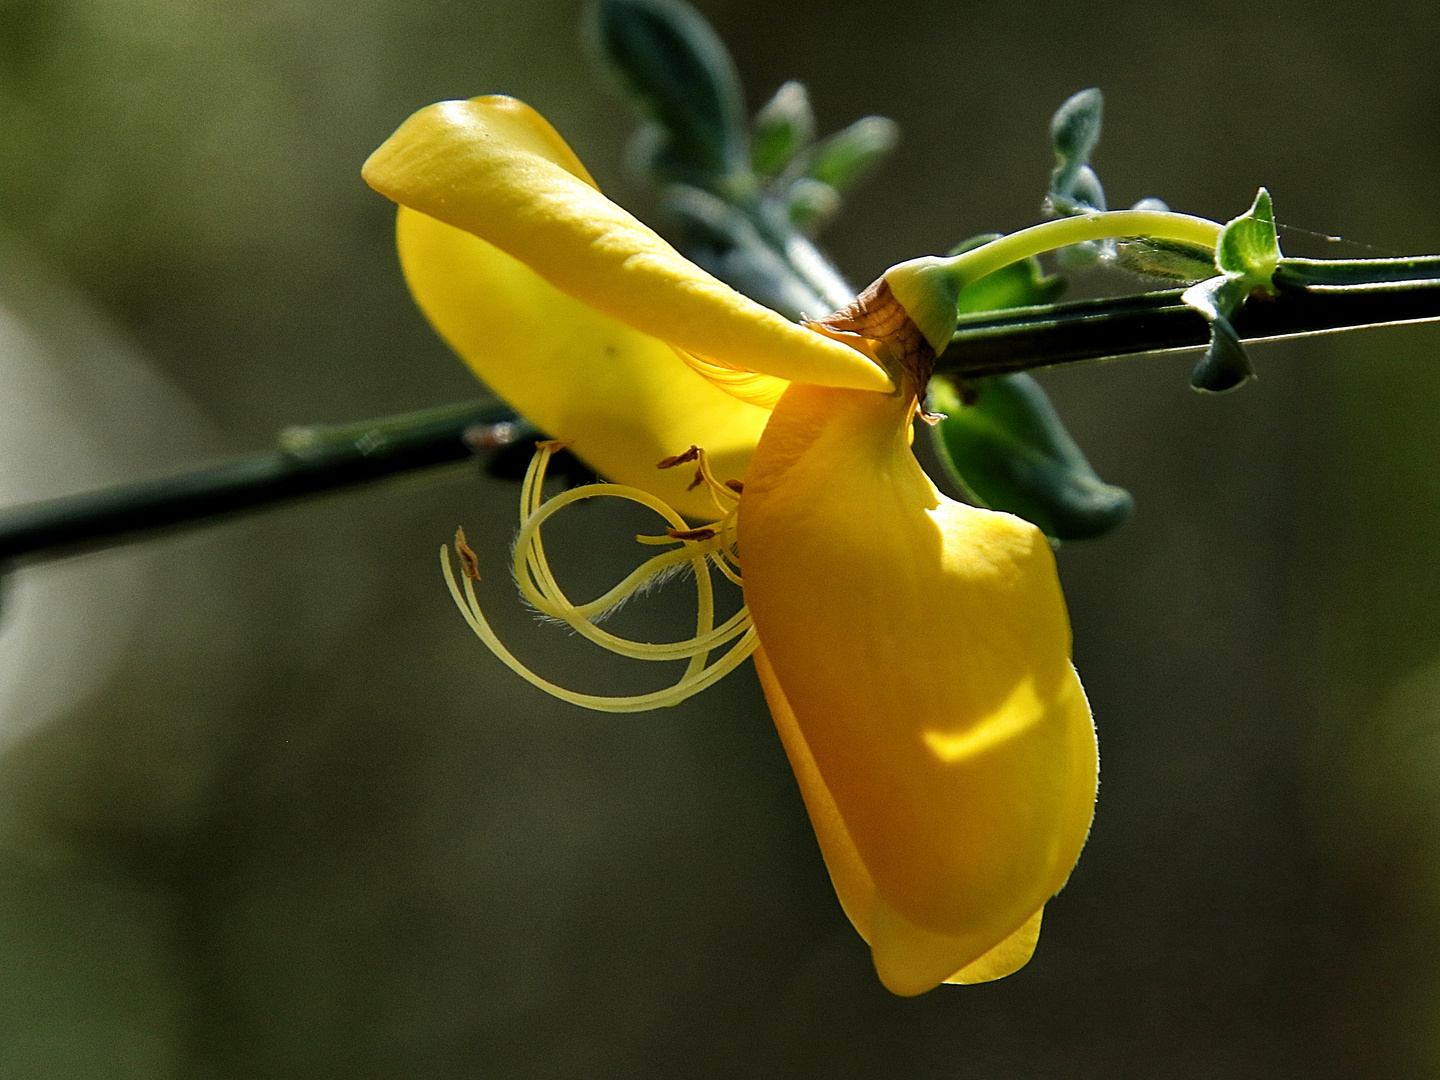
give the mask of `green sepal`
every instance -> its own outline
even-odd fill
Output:
[[[815,144],[807,157],[805,174],[841,192],[852,186],[867,171],[892,152],[898,142],[899,129],[893,120],[879,116],[866,116]]]
[[[1102,482],[1067,431],[1042,388],[1031,376],[1021,373],[978,380],[968,385],[974,400],[967,405],[951,381],[939,376],[931,381],[929,409],[946,414],[933,430],[938,456],[952,476],[978,505],[1014,514],[1036,525],[1054,541],[1096,539],[1124,525],[1133,512],[1133,500],[1127,490]]]
[[[964,286],[958,294],[956,305],[959,314],[1054,303],[1066,288],[1065,278],[1055,275],[1046,275],[1038,258],[1030,257],[1006,266]],[[954,256],[981,246],[1003,236],[999,233],[987,233],[971,237],[955,247],[947,254]]]
[[[725,178],[749,174],[749,132],[740,80],[732,59],[713,29],[692,7],[677,0],[599,0],[594,25],[600,51],[661,133],[648,167],[657,177],[710,186]]]
[[[890,267],[883,276],[893,295],[937,355],[949,344],[957,326],[959,296],[965,284],[949,258],[922,256]]]
[[[753,171],[763,179],[779,174],[814,139],[815,121],[806,90],[802,83],[793,80],[785,83],[757,114],[752,125],[750,158]]]

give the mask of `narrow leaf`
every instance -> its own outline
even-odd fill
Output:
[[[748,129],[740,81],[731,57],[709,24],[691,7],[680,0],[600,0],[595,25],[600,50],[649,117],[656,122],[664,135],[653,165],[667,178],[697,181],[745,172],[749,166]]]

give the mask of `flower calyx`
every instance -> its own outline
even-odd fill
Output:
[[[895,294],[886,278],[881,276],[848,305],[822,319],[805,323],[813,330],[848,343],[871,355],[889,371],[900,392],[923,398],[936,362],[936,350],[907,308]]]

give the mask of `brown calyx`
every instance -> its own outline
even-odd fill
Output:
[[[887,366],[900,370],[916,395],[922,399],[935,365],[936,353],[906,310],[895,297],[885,279],[881,277],[865,289],[851,304],[812,324],[817,328],[856,335],[879,344]]]

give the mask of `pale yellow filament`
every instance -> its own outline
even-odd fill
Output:
[[[646,694],[627,696],[589,695],[565,689],[534,673],[502,644],[483,615],[469,574],[457,581],[446,546],[441,549],[442,570],[454,600],[474,632],[500,660],[532,684],[565,701],[598,711],[630,712],[677,704],[722,678],[753,652],[758,642],[746,607],[716,627],[714,616],[714,594],[708,567],[714,565],[728,580],[740,585],[736,524],[739,495],[713,478],[703,452],[695,451],[698,483],[704,483],[725,516],[702,537],[637,536],[645,544],[681,544],[679,548],[649,559],[601,597],[582,605],[574,605],[561,589],[549,567],[541,539],[541,527],[555,512],[582,499],[605,496],[627,499],[653,509],[677,533],[687,532],[685,520],[661,499],[631,486],[602,483],[572,489],[544,501],[543,484],[549,459],[563,444],[548,442],[539,444],[521,490],[521,529],[515,545],[514,574],[523,596],[542,614],[563,621],[591,641],[621,655],[646,661],[688,660],[685,672],[672,687]],[[594,622],[660,575],[688,562],[694,571],[697,591],[697,625],[694,637],[679,642],[655,644],[632,641],[604,631]],[[715,663],[708,663],[711,652],[733,641],[733,645]]]

